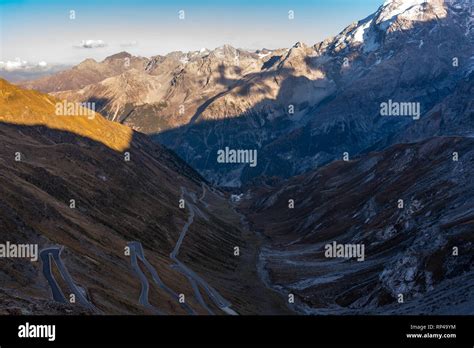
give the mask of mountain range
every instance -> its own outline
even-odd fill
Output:
[[[172,149],[210,181],[220,185],[238,187],[252,179],[276,176],[287,177],[301,173],[341,157],[347,151],[354,155],[396,143],[397,139],[415,140],[413,128],[424,128],[425,136],[473,133],[471,121],[472,102],[464,112],[458,126],[437,120],[439,127],[420,127],[415,124],[437,123],[429,119],[449,117],[443,103],[460,95],[456,90],[472,84],[473,58],[473,24],[469,1],[415,0],[411,1],[388,1],[370,16],[345,28],[340,34],[312,46],[297,42],[292,48],[251,52],[225,45],[212,51],[180,52],[148,58],[134,57],[124,51],[101,62],[87,60],[70,70],[45,78],[20,84],[72,101],[96,103],[96,110],[110,119],[152,136],[157,141]],[[260,165],[254,169],[241,164],[223,166],[216,162],[216,152],[226,146],[238,149],[259,149]],[[389,101],[420,103],[420,120],[413,120],[408,117],[380,117],[380,104]]]
[[[8,241],[36,240],[42,247],[61,244],[68,269],[93,305],[103,313],[154,313],[150,307],[143,308],[139,279],[134,278],[129,258],[122,252],[129,242],[139,242],[168,290],[157,282],[151,285],[153,309],[165,314],[291,314],[470,314],[474,313],[472,239],[474,219],[473,187],[470,178],[474,164],[473,140],[474,132],[474,24],[470,0],[388,0],[371,15],[346,27],[340,34],[313,45],[298,42],[290,48],[250,51],[225,45],[212,50],[177,52],[145,58],[121,52],[98,62],[89,58],[73,68],[35,80],[19,82],[16,86],[0,79],[0,137],[5,145],[0,151],[1,202],[0,228]],[[87,312],[91,310],[50,301],[48,285],[38,265],[10,261],[1,269],[0,308],[9,313],[56,312]],[[364,259],[328,257],[324,249],[334,244],[364,246]],[[58,116],[53,107],[62,102],[93,106],[93,116]],[[221,150],[255,151],[257,165],[217,160]],[[172,294],[185,294],[187,307],[178,303]],[[77,208],[70,209],[70,199],[77,201]],[[13,161],[16,152],[22,155],[22,161]],[[196,273],[187,271],[175,257]],[[147,267],[145,278],[154,278]],[[18,285],[32,284],[19,292]]]

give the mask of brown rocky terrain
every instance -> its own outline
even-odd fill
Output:
[[[15,113],[14,105],[28,106],[29,113],[23,115],[29,122],[21,122],[9,117],[0,117],[0,177],[1,181],[0,210],[1,240],[16,243],[37,243],[40,249],[57,245],[65,247],[61,257],[73,279],[84,291],[99,313],[112,314],[125,314],[152,313],[139,305],[140,282],[131,269],[130,258],[123,253],[129,241],[142,242],[147,260],[151,263],[164,283],[175,292],[185,294],[186,302],[195,313],[202,314],[208,313],[197,300],[189,280],[174,267],[170,255],[193,207],[195,215],[181,246],[179,259],[213,287],[230,303],[233,310],[240,314],[286,312],[285,308],[274,295],[259,282],[255,268],[256,246],[251,237],[239,225],[240,216],[235,212],[223,193],[207,187],[205,181],[174,154],[150,141],[146,136],[133,132],[125,148],[116,149],[110,144],[98,142],[93,137],[106,136],[100,132],[131,132],[127,127],[103,120],[100,114],[89,124],[79,122],[76,129],[74,125],[77,116],[70,116],[67,130],[61,130],[60,117],[53,115],[54,99],[41,93],[21,90],[2,81],[1,115]],[[45,314],[89,312],[78,305],[64,305],[53,302],[48,284],[41,271],[41,263],[8,258],[1,260],[0,306],[2,313]],[[149,272],[141,265],[150,280],[150,303],[162,312],[168,314],[184,314],[188,313],[171,295],[154,285]],[[224,313],[212,303],[201,286],[202,297],[217,315]],[[179,209],[182,188],[189,192],[185,208]],[[236,258],[233,254],[235,245],[240,247],[241,256]],[[102,122],[109,125],[109,131],[97,127]],[[124,152],[130,152],[130,161],[124,161]],[[21,161],[15,161],[16,152],[21,154]],[[71,199],[75,200],[75,208],[70,208]],[[56,269],[52,271],[56,278],[60,279]],[[68,288],[60,281],[64,292]],[[83,130],[77,135],[75,130]]]
[[[103,62],[98,62],[93,59],[88,59],[70,69],[65,70],[51,76],[47,76],[31,81],[25,81],[18,84],[24,88],[33,89],[48,93],[58,91],[80,89],[87,85],[99,82],[105,79],[122,73],[130,69],[144,69],[148,62],[148,58],[139,57],[135,57],[126,52],[122,52],[106,58]]]
[[[53,76],[20,84],[25,87],[45,92],[52,92],[56,97],[73,101],[87,101],[96,103],[96,110],[112,120],[126,124],[137,130],[148,133],[156,132],[188,123],[200,105],[216,95],[224,92],[237,80],[248,73],[260,71],[265,54],[252,53],[225,45],[212,51],[206,50],[187,52],[173,52],[163,56],[155,56],[148,58],[134,57],[124,52],[107,58],[102,62],[87,60],[72,69]],[[67,80],[77,81],[73,85],[59,82]]]

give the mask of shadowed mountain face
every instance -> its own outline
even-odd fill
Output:
[[[389,15],[389,8],[383,7],[367,19],[349,27],[336,37],[311,47],[298,43],[268,71],[250,79],[243,86],[239,85],[215,101],[200,114],[202,122],[156,135],[158,139],[174,149],[188,162],[205,176],[221,184],[236,186],[258,176],[290,176],[307,171],[335,159],[341,159],[345,151],[353,155],[371,148],[382,148],[393,143],[393,137],[403,132],[405,140],[411,141],[404,129],[433,115],[427,113],[437,106],[440,118],[448,118],[449,109],[440,105],[447,96],[466,108],[460,121],[449,126],[452,134],[472,134],[472,104],[466,102],[467,94],[456,92],[467,84],[472,86],[472,53],[474,48],[472,27],[468,3],[458,11],[432,0],[413,7],[423,9],[423,15],[406,11]],[[216,162],[216,151],[227,146],[238,149],[258,148],[259,164],[254,169],[247,165],[223,166]],[[381,105],[390,101],[417,103],[420,109],[419,120],[408,117],[381,117]],[[236,100],[253,100],[262,97],[250,107],[228,112],[230,105],[239,105]],[[440,133],[431,128],[425,128],[424,137]],[[275,94],[266,96],[258,92],[266,88]],[[212,115],[224,115],[230,118],[216,120]]]
[[[474,299],[472,295],[474,276],[472,248],[474,223],[474,204],[472,195],[465,193],[474,191],[473,183],[470,176],[474,168],[474,142],[472,138],[438,137],[415,144],[396,145],[383,152],[369,154],[351,161],[337,161],[318,170],[292,178],[280,184],[248,190],[239,206],[247,215],[254,229],[261,232],[268,240],[260,252],[258,269],[268,285],[285,296],[295,294],[294,308],[303,313],[326,314],[472,314],[474,310]],[[365,247],[362,255],[335,257],[325,252],[333,243]],[[459,157],[453,157],[455,151]]]
[[[24,91],[2,81],[2,96],[7,96],[15,102],[0,102],[1,115],[16,115],[15,105],[27,106],[30,114],[17,115],[18,125],[10,118],[0,120],[0,226],[2,242],[22,243],[37,243],[40,249],[57,245],[64,246],[62,258],[72,278],[99,313],[114,314],[154,313],[139,303],[140,283],[131,266],[130,256],[125,255],[125,249],[129,242],[138,241],[143,245],[145,256],[164,283],[176,294],[184,294],[189,308],[185,308],[171,294],[154,284],[150,274],[146,273],[150,283],[149,303],[162,313],[173,314],[208,313],[206,307],[202,305],[191,282],[176,268],[170,256],[184,227],[188,224],[187,233],[182,241],[177,258],[230,302],[233,310],[239,313],[284,313],[288,310],[274,300],[275,295],[265,288],[258,279],[255,268],[255,241],[239,226],[240,216],[232,208],[223,194],[208,187],[203,179],[174,154],[149,140],[146,136],[133,131],[126,149],[120,152],[93,139],[106,136],[108,131],[117,135],[124,126],[103,120],[109,129],[97,127],[97,119],[76,123],[76,116],[70,116],[67,131],[60,130],[65,121],[54,115],[45,106],[53,99],[37,92]],[[42,272],[41,262],[8,258],[3,260],[0,272],[0,307],[2,313],[91,313],[81,306],[62,304],[52,301],[49,285]],[[202,285],[198,285],[204,302],[216,314],[223,313],[208,296]],[[53,274],[68,299],[71,290],[53,266]],[[234,246],[239,246],[244,256],[238,258],[233,255]],[[88,125],[93,135],[83,131]],[[184,199],[184,206],[180,208],[180,199]],[[124,160],[127,152],[131,160]]]
[[[185,53],[175,52],[143,61],[133,57],[108,58],[99,66],[108,66],[113,62],[117,74],[80,88],[60,88],[56,96],[70,100],[95,102],[97,109],[111,119],[148,134],[155,134],[154,139],[171,148],[210,181],[227,186],[238,186],[260,176],[274,176],[287,177],[307,171],[341,157],[346,150],[352,155],[376,148],[380,149],[395,143],[395,139],[413,140],[420,139],[415,129],[424,128],[423,137],[444,134],[472,134],[472,111],[464,109],[462,122],[445,126],[442,121],[439,127],[416,127],[417,123],[437,123],[426,118],[447,119],[453,116],[451,109],[444,106],[445,101],[465,105],[466,94],[472,84],[474,38],[470,1],[415,0],[411,1],[388,1],[370,16],[349,26],[336,36],[311,46],[299,42],[289,49],[251,53],[224,45],[216,49]],[[217,151],[226,147],[237,149],[257,149],[260,161],[256,167],[240,164],[223,165],[216,160]],[[390,102],[418,103],[419,115],[381,117],[381,104]],[[26,85],[31,88],[43,88],[38,81]],[[120,62],[129,64],[119,69]]]

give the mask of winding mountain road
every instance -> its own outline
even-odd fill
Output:
[[[133,241],[127,244],[130,248],[131,265],[133,270],[140,280],[142,286],[139,301],[140,304],[160,315],[164,315],[165,314],[154,307],[150,304],[148,299],[149,293],[149,283],[147,278],[138,265],[138,259],[142,262],[151,275],[153,280],[160,288],[166,292],[176,300],[179,301],[179,296],[172,290],[164,284],[154,268],[145,257],[141,242]],[[197,313],[185,303],[180,303],[189,314],[195,315]]]
[[[214,313],[206,303],[200,291],[199,286],[203,289],[218,308],[230,315],[239,315],[235,311],[230,308],[231,303],[225,299],[211,286],[202,278],[178,259],[177,257],[184,239],[194,220],[197,211],[199,216],[206,217],[194,204],[197,200],[195,196],[190,194],[184,187],[181,187],[182,199],[186,195],[192,199],[187,202],[189,210],[189,217],[181,232],[174,248],[170,254],[170,259],[176,263],[170,267],[177,270],[187,278],[191,285],[197,301],[209,314],[214,315]],[[54,246],[40,250],[40,258],[42,262],[42,271],[50,286],[52,294],[54,300],[61,303],[69,303],[53,275],[51,267],[51,261],[53,259],[62,277],[81,305],[96,312],[100,312],[96,307],[89,302],[84,291],[76,285],[61,259],[61,254],[64,248],[63,246]],[[130,250],[130,259],[132,270],[140,280],[141,288],[139,299],[139,303],[143,306],[149,309],[158,315],[166,315],[149,303],[149,293],[150,285],[148,279],[139,266],[138,260],[140,260],[151,275],[154,282],[158,286],[172,297],[179,302],[179,295],[165,285],[154,268],[145,257],[143,247],[141,243],[137,241],[133,241],[128,243]],[[185,303],[180,303],[182,307],[186,310],[188,314],[196,315],[197,314],[190,306]],[[199,200],[208,208],[208,203],[203,201],[206,193],[206,187],[202,185],[203,192]]]
[[[178,259],[177,257],[183,241],[191,225],[194,221],[195,213],[195,209],[197,209],[192,202],[196,201],[195,197],[189,194],[185,187],[181,187],[182,200],[186,194],[192,199],[186,202],[189,209],[189,217],[182,229],[174,249],[170,254],[170,258],[176,263],[175,267],[189,279],[194,280],[191,283],[195,291],[196,298],[200,303],[200,298],[203,302],[198,286],[199,285],[205,290],[209,297],[215,304],[219,308],[226,313],[232,315],[239,315],[235,311],[230,308],[231,303],[225,299],[212,287],[203,279]],[[204,194],[200,197],[204,197]]]
[[[73,293],[80,304],[85,307],[98,312],[98,309],[88,301],[83,290],[78,287],[74,282],[71,276],[62,261],[61,254],[64,248],[63,246],[56,246],[43,249],[40,252],[40,258],[42,262],[43,270],[43,274],[47,280],[50,286],[54,300],[61,303],[69,303],[58,284],[52,273],[51,264],[51,259],[54,261],[60,273],[66,284]]]

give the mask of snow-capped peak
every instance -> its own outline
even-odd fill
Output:
[[[349,46],[360,46],[364,52],[371,52],[378,48],[380,43],[380,32],[386,32],[400,30],[406,30],[412,28],[415,22],[424,22],[442,19],[447,16],[448,6],[445,1],[450,3],[457,2],[464,2],[470,0],[387,0],[376,12],[355,24],[347,28],[335,38],[335,48],[339,50],[343,49]]]
[[[403,13],[408,10],[412,9],[414,7],[424,6],[427,2],[427,0],[387,0],[382,6],[382,10],[377,18],[379,22],[392,19],[394,17]]]
[[[382,30],[386,30],[397,18],[403,18],[404,20],[417,21],[424,21],[432,19],[434,16],[438,18],[446,17],[446,10],[444,4],[444,0],[387,0],[376,13],[376,23]]]

